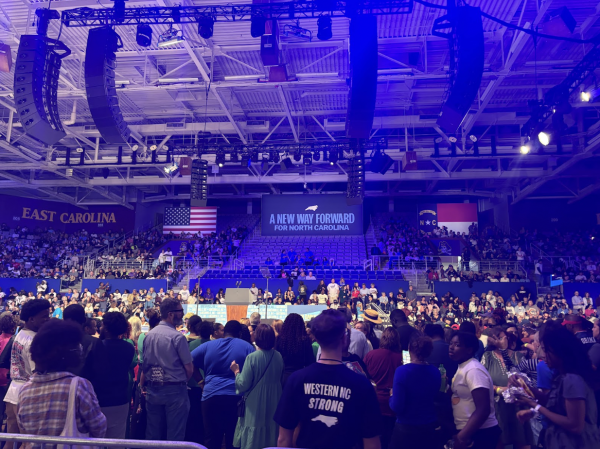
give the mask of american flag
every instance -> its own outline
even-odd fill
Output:
[[[163,234],[180,234],[183,232],[194,234],[200,232],[204,234],[216,232],[217,212],[217,207],[173,207],[165,209],[165,218],[163,228]]]

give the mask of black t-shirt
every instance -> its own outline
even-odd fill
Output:
[[[279,425],[286,429],[295,429],[300,422],[301,424],[296,446],[309,449],[350,449],[365,438],[372,438],[380,435],[381,416],[374,388],[365,376],[355,373],[344,365],[330,365],[315,363],[292,374],[287,381],[274,418]]]
[[[109,389],[105,393],[103,400],[100,404],[101,407],[115,406],[122,405],[128,402],[129,396],[128,392],[129,378],[129,370],[132,363],[135,352],[134,346],[127,341],[116,339],[105,339],[102,342],[107,351],[108,371],[111,377],[111,384]]]
[[[593,337],[593,333],[590,331],[582,331],[575,333],[575,335],[583,344],[588,351],[596,342],[595,338]]]
[[[519,301],[523,301],[524,305],[528,299],[529,293],[524,289],[520,289],[516,294]]]

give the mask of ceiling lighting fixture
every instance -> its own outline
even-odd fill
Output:
[[[310,30],[300,27],[299,24],[294,25],[286,24],[283,28],[282,34],[287,37],[292,36],[309,40],[307,41],[312,41],[312,33]]]
[[[333,150],[329,152],[329,161],[330,165],[334,165],[336,164],[338,160],[338,156],[336,151],[334,150]]]
[[[139,145],[136,144],[132,146],[131,149],[134,153],[135,152],[139,149]]]
[[[313,154],[313,159],[316,161],[320,161],[321,157],[321,155],[319,151],[315,151]]]
[[[294,161],[299,162],[301,161],[302,156],[300,152],[296,152],[293,157]]]
[[[162,48],[170,46],[179,44],[185,40],[183,34],[182,30],[176,30],[171,27],[169,29],[159,36],[158,45],[159,48]]]
[[[550,136],[548,133],[541,131],[538,135],[538,139],[540,143],[544,146],[545,146],[549,145],[550,141]]]
[[[201,37],[205,39],[209,39],[213,36],[214,26],[214,18],[207,16],[201,16],[198,21],[198,33]]]
[[[223,167],[225,162],[225,154],[223,153],[218,153],[216,156],[216,163],[219,167]]]
[[[477,137],[474,135],[470,135],[469,137],[471,141],[475,143],[476,142],[478,141]]]
[[[520,148],[520,153],[524,155],[528,154],[530,151],[530,146],[526,145],[522,145]]]
[[[311,165],[312,163],[312,158],[310,153],[303,155],[303,162],[305,166]]]
[[[581,94],[581,101],[586,102],[590,102],[591,98],[591,94],[588,92],[582,91]]]
[[[168,165],[163,168],[165,174],[171,175],[173,176],[178,171],[179,167],[177,163],[175,162],[174,162],[170,165]]]
[[[152,29],[149,25],[145,24],[141,24],[137,26],[136,40],[137,44],[143,47],[149,47],[152,42]]]
[[[149,147],[151,151],[156,151],[158,147],[156,146],[158,145],[154,144]]]
[[[317,21],[318,29],[317,38],[320,40],[328,40],[332,38],[332,21],[330,16],[320,16]]]

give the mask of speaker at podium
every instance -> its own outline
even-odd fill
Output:
[[[227,288],[225,294],[225,298],[224,303],[227,305],[252,305],[254,302],[254,297],[251,293],[249,288]]]

